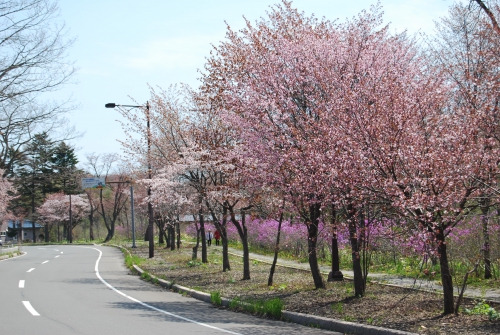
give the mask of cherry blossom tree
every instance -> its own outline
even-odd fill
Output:
[[[66,231],[70,234],[73,228],[80,223],[83,218],[88,214],[89,206],[88,201],[85,194],[71,195],[72,227],[69,226],[70,218],[69,214],[70,202],[70,195],[66,195],[63,193],[54,193],[48,195],[44,202],[37,210],[41,218],[46,224],[51,225],[57,223],[59,228],[59,224],[63,224]]]

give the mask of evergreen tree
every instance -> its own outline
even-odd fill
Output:
[[[36,216],[34,209],[42,204],[47,194],[54,191],[53,182],[52,183],[53,167],[54,142],[49,138],[48,133],[44,132],[39,134],[34,135],[33,139],[24,149],[22,155],[22,159],[14,172],[16,176],[15,185],[20,196],[13,202],[12,207],[13,212],[19,216],[24,216],[30,219],[32,223],[34,242],[36,242],[35,225]]]

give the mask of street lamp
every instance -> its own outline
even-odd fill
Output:
[[[107,108],[123,107],[128,108],[145,108],[146,112],[147,122],[147,151],[148,173],[148,177],[151,181],[152,177],[152,172],[150,155],[151,149],[151,140],[150,123],[149,102],[146,102],[146,105],[122,105],[113,103],[109,103],[105,104],[106,109]],[[153,226],[154,222],[153,213],[153,208],[150,200],[148,202],[148,208],[149,222],[148,226],[149,248],[149,258],[154,258],[154,243]],[[149,184],[148,189],[148,197],[150,198],[151,194],[151,187]]]

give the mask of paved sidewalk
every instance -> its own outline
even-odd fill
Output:
[[[377,282],[404,287],[412,288],[430,291],[442,292],[442,286],[437,284],[438,278],[433,279],[435,280],[421,279],[416,279],[400,276],[377,273],[369,273],[368,277],[373,282]],[[465,292],[464,296],[472,298],[484,299],[500,303],[500,289],[494,289],[484,290],[472,288],[467,288]],[[295,268],[302,270],[309,271],[310,268],[308,263],[303,263],[295,261],[278,258],[277,265]],[[258,254],[254,253],[250,253],[250,259],[271,264],[273,260],[273,257]],[[243,255],[242,250],[231,248],[229,248],[229,252],[234,255],[241,256]],[[342,269],[345,278],[353,278],[353,271]],[[331,271],[330,267],[324,266],[320,266],[321,272],[326,275]],[[458,295],[458,290],[455,286],[455,295]]]

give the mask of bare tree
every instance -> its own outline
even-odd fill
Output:
[[[70,80],[75,71],[73,64],[67,61],[66,52],[73,41],[66,38],[67,32],[64,24],[60,24],[58,19],[59,11],[56,0],[5,0],[0,3],[0,165],[5,169],[7,173],[12,172],[12,164],[21,157],[21,147],[28,143],[34,134],[44,131],[52,131],[66,121],[60,116],[72,108],[68,101],[51,103],[42,101],[40,95],[45,92],[55,91]],[[66,140],[72,137],[65,133],[60,140]]]

